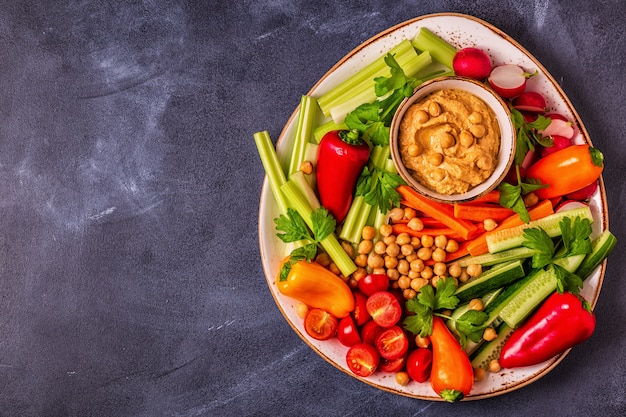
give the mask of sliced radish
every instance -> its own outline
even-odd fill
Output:
[[[538,153],[535,148],[535,150],[529,150],[526,154],[521,166],[524,170],[524,171],[528,169],[529,167],[535,163],[538,158]]]
[[[549,136],[560,136],[571,139],[574,136],[575,132],[573,125],[573,123],[562,115],[553,113],[552,114],[545,115],[551,119],[551,121],[547,128],[540,132],[544,137]]]
[[[566,200],[557,205],[555,209],[556,212],[560,212],[585,207],[588,205],[578,200]]]
[[[458,50],[452,61],[453,69],[456,75],[471,78],[478,80],[483,80],[489,76],[492,66],[491,58],[482,50],[478,48],[469,47]]]
[[[518,96],[513,100],[513,107],[520,111],[534,112],[542,114],[546,112],[547,103],[543,95],[537,92],[531,91],[527,91],[529,92],[524,92]]]
[[[573,200],[583,201],[589,198],[595,193],[598,188],[598,181],[595,181],[587,186],[586,186],[579,190],[575,191],[571,193],[566,196],[568,199]]]
[[[553,146],[543,148],[541,152],[541,157],[545,157],[545,156],[572,145],[571,139],[566,137],[557,135],[551,136],[553,142]]]
[[[523,68],[513,64],[505,64],[494,67],[489,75],[488,80],[489,83],[496,92],[503,98],[512,98],[517,96],[524,92],[527,84],[527,79],[534,74],[526,73]]]

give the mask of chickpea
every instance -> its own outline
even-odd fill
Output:
[[[501,367],[498,360],[497,359],[493,359],[495,360],[490,361],[488,367],[489,372],[495,373],[500,371],[501,369]]]
[[[456,262],[448,266],[448,273],[451,277],[458,278],[459,278],[462,272],[462,267],[461,269],[460,265]]]
[[[366,267],[368,258],[367,254],[358,254],[355,258],[354,260],[355,264],[359,267]]]
[[[446,177],[447,175],[445,170],[439,168],[430,173],[430,177],[435,181],[440,182],[438,181],[443,181]]]
[[[414,209],[410,207],[405,207],[404,210],[404,214],[403,218],[406,220],[410,220],[416,217],[417,215],[417,211]]]
[[[433,236],[429,235],[423,235],[421,238],[421,243],[422,247],[429,248],[431,248],[434,244],[434,240]]]
[[[415,342],[417,347],[424,348],[428,348],[430,345],[430,338],[427,336],[423,336],[417,335],[415,338]]]
[[[494,340],[497,336],[497,334],[496,330],[492,327],[488,327],[484,330],[483,335],[483,339],[486,341],[490,341]]]
[[[374,239],[376,235],[376,231],[374,227],[368,225],[363,228],[361,236],[363,240],[372,240]]]
[[[354,258],[355,254],[354,247],[349,242],[345,241],[341,241],[341,245],[345,252],[352,258]]]
[[[389,224],[383,224],[382,226],[381,224],[379,231],[381,235],[381,236],[385,237],[390,236],[393,231],[393,229],[391,225]]]
[[[446,133],[442,135],[440,139],[440,143],[441,147],[445,149],[453,147],[456,143],[455,137],[450,134],[450,133]]]
[[[409,278],[412,279],[420,278],[421,277],[420,272],[418,272],[414,270],[409,270],[408,275]]]
[[[419,237],[413,236],[412,238],[411,236],[411,241],[410,243],[413,247],[415,249],[419,249],[421,246],[421,240]]]
[[[428,279],[420,278],[416,278],[411,280],[411,282],[410,287],[417,292],[419,292],[421,288],[427,285],[428,285]]]
[[[428,113],[433,117],[439,116],[441,113],[441,107],[438,103],[434,102],[431,102],[428,107]]]
[[[470,300],[469,304],[469,308],[470,310],[481,311],[484,309],[484,305],[481,299],[477,298],[473,298],[475,299]]]
[[[357,282],[363,278],[367,275],[367,272],[365,268],[363,267],[358,267],[356,271],[352,274],[352,278]]]
[[[479,169],[486,170],[490,170],[493,166],[493,160],[490,156],[484,155],[480,157],[479,157],[477,161],[476,160],[476,165]]]
[[[462,269],[462,271],[458,278],[457,276],[458,281],[462,283],[466,283],[469,279],[470,277],[466,270],[467,269]]]
[[[405,244],[400,247],[402,257],[403,256],[408,256],[416,252],[411,244]]]
[[[439,166],[443,161],[443,155],[440,153],[431,153],[427,158],[428,163],[433,166]]]
[[[418,156],[421,152],[421,149],[419,145],[414,143],[413,142],[407,149],[408,155],[414,157]]]
[[[486,131],[485,125],[481,124],[473,124],[469,129],[473,136],[477,138],[481,138],[485,135]]]
[[[474,143],[474,136],[469,131],[465,130],[463,130],[459,135],[459,141],[462,146],[466,148],[467,148],[471,147]]]
[[[427,280],[432,279],[435,275],[432,268],[429,266],[425,266],[423,270],[420,273],[420,277],[425,279]]]
[[[328,254],[326,253],[321,253],[316,256],[315,261],[322,266],[327,267],[330,265],[330,258]]]
[[[416,259],[411,262],[410,263],[410,270],[414,271],[419,273],[420,272],[424,270],[425,266],[424,261],[421,259]]]
[[[436,262],[445,262],[446,258],[446,252],[444,249],[436,247],[433,251],[430,258]]]
[[[482,274],[482,266],[479,264],[472,264],[467,266],[466,270],[467,274],[471,277],[477,277]]]
[[[420,231],[423,230],[424,226],[423,221],[417,217],[413,217],[407,224],[407,226],[411,229],[416,231]]]
[[[395,207],[391,209],[389,213],[389,218],[393,221],[391,222],[396,222],[403,219],[404,215],[404,210],[399,207]]]
[[[399,273],[403,275],[407,275],[410,269],[410,265],[408,261],[404,259],[402,259],[398,261],[397,269]]]
[[[377,254],[381,255],[386,253],[387,244],[383,241],[378,241],[374,246],[374,252]]]
[[[483,119],[482,115],[478,112],[472,112],[468,117],[469,121],[474,124],[482,123]]]
[[[430,247],[421,247],[417,252],[417,254],[418,258],[424,261],[431,259],[432,255],[432,251]]]
[[[386,245],[390,245],[396,242],[396,236],[392,234],[391,235],[384,237],[383,238],[382,242]]]
[[[400,247],[397,243],[393,243],[389,245],[387,245],[385,253],[390,256],[393,257],[397,257],[400,253]]]
[[[421,124],[426,122],[430,118],[428,113],[424,110],[417,110],[415,113],[414,117],[417,122]]]
[[[533,192],[529,192],[523,199],[525,207],[531,207],[537,204],[539,200],[538,196]]]
[[[387,271],[386,270],[383,265],[383,267],[377,268],[373,268],[372,270],[372,274],[385,275]]]
[[[459,245],[457,241],[449,238],[445,248],[446,252],[451,253],[453,253],[459,250]]]
[[[410,288],[403,290],[403,297],[408,300],[410,300],[416,297],[417,296],[417,292],[414,290]]]
[[[439,235],[434,238],[434,243],[435,247],[445,249],[448,240],[446,236],[444,235]]]
[[[497,226],[497,225],[496,221],[490,218],[483,220],[483,223],[485,231],[490,231],[494,230]]]
[[[340,275],[341,272],[340,271],[337,265],[333,262],[334,263],[330,263],[330,264],[328,267],[329,270],[336,275]]]
[[[447,267],[445,263],[441,262],[436,262],[432,267],[433,271],[435,275],[443,276],[447,274]]]
[[[387,275],[389,279],[393,281],[397,281],[399,279],[400,275],[397,269],[389,268],[387,270]]]
[[[398,371],[400,372],[396,372],[395,377],[396,383],[397,383],[402,386],[406,386],[410,381],[410,377],[406,371]]]
[[[406,289],[410,288],[411,280],[408,276],[404,275],[403,275],[401,276],[400,276],[397,282],[400,289]]]
[[[440,276],[433,276],[431,280],[431,285],[433,285],[436,289],[438,282],[443,278]]]
[[[412,254],[405,256],[405,258],[409,263],[417,259],[418,259],[417,253],[415,252],[412,253]]]
[[[474,368],[474,381],[479,382],[485,379],[486,377],[486,370],[480,367],[476,368]]]
[[[399,244],[397,245],[402,245],[406,244],[410,242],[410,236],[408,233],[404,232],[402,232],[395,237],[395,243]]]
[[[362,240],[359,244],[357,248],[357,253],[360,254],[368,254],[372,251],[373,247],[373,244],[371,240]]]
[[[368,260],[367,264],[371,269],[382,268],[384,265],[384,260],[383,258],[380,254],[372,253],[368,256]]]
[[[302,303],[298,303],[298,304],[296,307],[296,312],[298,316],[299,317],[303,319],[305,318],[308,312],[309,308],[306,304]]]
[[[306,160],[302,162],[299,168],[305,175],[311,175],[313,171],[313,165],[311,161]]]
[[[384,257],[385,263],[385,268],[390,269],[395,269],[398,265],[399,261],[398,258],[393,256],[388,255]]]

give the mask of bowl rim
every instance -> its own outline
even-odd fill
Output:
[[[408,185],[423,196],[435,201],[452,204],[471,201],[484,195],[496,188],[502,181],[508,173],[514,162],[516,142],[516,132],[514,128],[510,110],[504,99],[485,83],[474,79],[455,75],[438,77],[427,81],[417,86],[409,97],[403,99],[395,113],[390,126],[390,152],[395,167],[399,174]],[[416,101],[427,95],[445,88],[466,90],[478,97],[494,111],[500,130],[500,144],[498,164],[488,179],[464,193],[447,195],[439,193],[423,185],[412,176],[402,161],[399,149],[399,126],[408,108]],[[469,91],[470,84],[473,89]],[[451,87],[445,86],[452,83]]]

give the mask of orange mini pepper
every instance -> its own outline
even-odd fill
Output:
[[[315,262],[308,262],[304,260],[300,260],[291,264],[289,272],[285,276],[279,272],[276,282],[278,288],[281,293],[302,302],[310,307],[319,308],[324,310],[338,318],[346,317],[354,310],[355,302],[354,295],[346,282],[332,272]],[[281,271],[289,259],[285,258],[281,265]]]

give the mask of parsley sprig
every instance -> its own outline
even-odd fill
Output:
[[[320,246],[321,241],[334,232],[336,225],[336,221],[332,215],[324,207],[320,207],[312,212],[311,217],[312,226],[310,230],[304,220],[298,212],[292,208],[288,208],[286,215],[281,214],[279,217],[274,219],[276,226],[276,230],[283,233],[277,233],[277,235],[284,243],[297,242],[302,241],[303,245],[296,248],[290,253],[290,261],[280,270],[280,280],[286,279],[292,264],[300,260],[312,261],[315,257]]]
[[[553,268],[557,277],[557,291],[562,294],[565,290],[577,295],[583,285],[582,278],[555,263],[556,260],[576,255],[587,254],[592,251],[591,234],[592,230],[591,223],[588,218],[577,217],[572,220],[570,217],[564,217],[559,224],[561,232],[560,251],[551,237],[542,228],[529,228],[524,230],[524,241],[522,245],[536,251],[532,258],[532,267],[537,269],[544,268]]]
[[[521,181],[519,173],[519,166],[515,165],[518,180],[518,184],[511,184],[507,182],[502,182],[497,189],[500,191],[499,203],[501,206],[509,208],[519,215],[521,220],[527,224],[530,220],[530,216],[525,205],[523,197],[528,194],[539,189],[548,186],[537,181],[531,179],[526,182]]]
[[[424,337],[430,335],[432,331],[432,323],[433,315],[440,314],[441,310],[453,309],[459,304],[459,299],[454,294],[457,287],[456,281],[450,277],[446,277],[437,281],[436,288],[430,284],[423,287],[415,298],[411,299],[406,302],[406,309],[414,314],[406,316],[403,322],[405,328],[415,334]]]
[[[549,137],[544,137],[538,132],[545,129],[551,124],[551,119],[540,114],[532,121],[526,121],[520,111],[511,107],[510,110],[512,122],[517,134],[515,160],[515,164],[519,166],[522,165],[527,153],[534,150],[536,145],[540,145],[545,147],[549,147],[553,145],[553,140]]]

